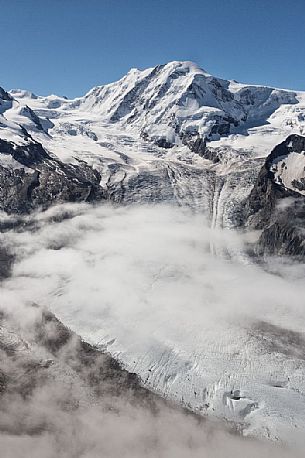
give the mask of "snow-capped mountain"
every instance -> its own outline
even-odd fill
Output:
[[[178,143],[186,136],[198,135],[211,139],[218,139],[240,125],[262,122],[266,119],[283,104],[298,104],[297,94],[293,92],[273,89],[266,87],[245,86],[214,77],[190,62],[173,62],[143,71],[133,69],[126,76],[116,83],[92,89],[85,97],[71,104],[84,110],[96,113],[105,121],[120,122],[125,126],[135,126],[145,138],[150,139],[163,146],[170,146]]]
[[[7,151],[18,145],[40,143],[46,154],[57,164],[66,163],[73,172],[87,168],[77,180],[89,180],[88,171],[92,167],[95,187],[98,179],[100,192],[73,193],[47,192],[45,198],[35,198],[43,187],[36,185],[26,206],[21,198],[20,205],[11,209],[19,212],[58,201],[92,199],[99,195],[118,202],[143,202],[170,201],[210,212],[213,225],[229,227],[250,224],[254,219],[253,192],[250,215],[245,214],[245,202],[268,155],[276,145],[292,134],[302,135],[305,131],[305,93],[237,83],[214,77],[191,62],[171,62],[145,70],[132,69],[118,82],[94,88],[82,97],[72,100],[53,95],[42,97],[24,90],[1,91],[0,138],[11,143]],[[291,168],[292,175],[285,171],[282,179],[278,173],[276,183],[281,188],[287,181],[302,184],[302,154],[285,161],[285,166]],[[1,152],[1,164],[20,169],[26,165],[17,161],[15,155]],[[10,212],[10,202],[5,205],[5,195],[2,199],[2,208]],[[37,164],[32,164],[31,171],[37,171]],[[299,186],[293,190],[302,194]],[[258,226],[263,227],[267,220],[262,221]]]
[[[83,97],[70,101],[65,98],[56,96],[40,97],[23,90],[13,90],[10,94],[23,105],[35,108],[45,117],[56,118],[61,114],[76,113],[89,113],[92,120],[97,117],[100,122],[119,124],[129,130],[133,128],[139,134],[158,143],[162,146],[170,146],[181,143],[184,137],[198,135],[214,141],[230,134],[243,134],[253,128],[269,125],[275,130],[280,128],[287,133],[302,133],[304,126],[304,111],[305,97],[303,93],[260,86],[243,85],[233,81],[228,81],[214,77],[190,62],[173,62],[142,71],[135,69],[130,70],[127,75],[117,82],[94,88]]]
[[[263,257],[269,254],[290,255],[304,259],[305,136],[305,93],[261,86],[247,85],[214,77],[191,62],[171,62],[142,71],[133,69],[119,81],[94,88],[82,97],[72,100],[55,95],[39,96],[25,90],[0,91],[0,208],[6,215],[1,224],[2,231],[10,231],[15,214],[19,215],[21,227],[31,224],[44,233],[43,218],[59,224],[59,234],[61,219],[51,207],[42,217],[30,215],[32,210],[46,209],[54,204],[67,202],[166,203],[192,208],[193,213],[207,215],[212,229],[241,229],[252,238],[245,251],[228,243],[225,247],[215,236],[210,247],[212,253],[247,265],[253,263],[253,255]],[[281,320],[265,321],[264,312],[250,328],[233,321],[217,323],[219,339],[215,345],[215,330],[203,326],[205,338],[196,340],[199,329],[181,349],[174,333],[173,342],[166,336],[147,344],[147,353],[142,354],[143,347],[135,342],[129,332],[124,333],[106,316],[100,328],[93,333],[91,319],[81,316],[78,321],[78,303],[73,312],[65,310],[66,296],[62,292],[69,288],[69,273],[63,268],[61,283],[55,286],[61,293],[45,293],[44,300],[51,303],[54,311],[75,331],[92,343],[110,344],[111,350],[131,371],[137,372],[148,386],[199,411],[224,418],[247,427],[250,434],[277,439],[278,434],[288,440],[292,428],[304,429],[304,364],[302,332],[284,328]],[[168,268],[166,260],[153,279],[144,277],[143,298]],[[31,264],[14,279],[26,291],[21,275],[31,275]],[[31,257],[39,245],[33,234],[33,248],[26,253]],[[81,227],[86,225],[82,211],[77,212]],[[245,389],[241,391],[237,386],[242,376]],[[283,417],[293,415],[293,421],[287,423]],[[174,269],[167,276],[175,279]],[[18,247],[26,242],[21,237]],[[286,383],[280,379],[281,369]],[[201,352],[193,350],[201,345]],[[47,233],[43,240],[50,241]],[[92,250],[85,254],[90,258]],[[55,247],[61,243],[54,240]]]

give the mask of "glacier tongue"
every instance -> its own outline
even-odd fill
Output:
[[[167,205],[156,206],[110,207],[104,205],[93,208],[84,204],[76,206],[69,205],[53,208],[26,221],[36,231],[7,233],[7,244],[22,248],[22,254],[15,266],[12,278],[3,287],[4,298],[9,297],[13,290],[22,301],[38,302],[52,310],[60,320],[90,343],[105,348],[129,370],[138,374],[145,385],[167,397],[182,403],[195,411],[225,419],[236,424],[244,434],[277,440],[290,445],[302,440],[305,426],[305,370],[304,335],[305,315],[300,299],[304,294],[303,273],[291,266],[290,277],[270,274],[256,266],[213,256],[210,252],[210,243],[222,248],[232,246],[237,251],[243,249],[243,239],[230,231],[211,229],[203,216]]]

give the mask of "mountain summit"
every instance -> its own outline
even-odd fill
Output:
[[[71,100],[54,95],[42,97],[25,90],[0,91],[0,167],[2,184],[0,200],[1,208],[8,212],[24,212],[40,206],[45,207],[57,202],[66,201],[109,199],[118,202],[148,202],[171,201],[210,213],[213,227],[247,227],[263,228],[277,221],[277,200],[292,195],[301,202],[304,196],[303,151],[289,151],[284,160],[276,160],[270,169],[268,156],[276,146],[292,135],[300,136],[305,133],[305,93],[254,85],[247,85],[214,77],[191,62],[175,61],[144,70],[132,69],[119,81],[94,88],[82,97]],[[281,212],[282,237],[286,236],[294,219],[290,211],[289,224]],[[262,236],[259,249],[284,251]],[[303,254],[302,240],[283,250],[290,254]],[[292,238],[301,237],[299,230],[290,232]],[[298,203],[298,220],[301,211]]]
[[[81,110],[88,111],[98,114],[103,120],[110,122],[119,122],[127,126],[133,126],[140,130],[141,134],[161,145],[168,146],[175,144],[187,136],[201,135],[210,140],[218,139],[223,135],[227,135],[239,126],[243,126],[247,124],[266,123],[267,118],[283,104],[298,104],[296,92],[275,89],[267,87],[244,85],[214,77],[191,62],[174,62],[162,65],[142,71],[132,70],[118,82],[94,88],[86,95],[71,104],[70,108],[77,107]]]

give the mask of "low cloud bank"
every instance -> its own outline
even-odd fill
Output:
[[[179,364],[190,364],[189,375],[201,370],[201,357],[208,350],[234,352],[236,345],[234,331],[241,329],[241,340],[255,323],[267,322],[281,329],[302,333],[305,326],[305,312],[302,305],[305,289],[303,278],[304,266],[270,260],[270,273],[254,265],[244,257],[242,237],[230,232],[211,230],[203,216],[165,205],[148,207],[122,207],[75,205],[63,205],[18,221],[3,214],[0,225],[5,231],[0,242],[15,258],[12,274],[2,285],[1,309],[13,325],[15,332],[24,335],[25,341],[34,341],[33,332],[37,311],[33,303],[53,311],[59,319],[92,344],[104,346],[125,363],[126,367],[139,373],[143,379],[151,368],[152,361],[163,363],[162,356],[174,352],[179,355],[177,375],[172,383],[179,383]],[[199,424],[195,418],[162,406],[156,415],[150,409],[134,405],[127,399],[103,397],[94,403],[88,401],[89,392],[78,386],[74,388],[66,376],[55,383],[53,374],[51,379],[41,380],[29,396],[3,394],[0,444],[4,456],[17,458],[21,456],[60,457],[174,457],[271,456],[292,456],[292,452],[238,438],[207,424]],[[12,374],[15,369],[11,359],[2,357],[2,372]],[[77,406],[72,408],[66,399],[77,399]],[[173,397],[173,387],[167,384],[169,397]],[[28,421],[34,424],[29,434],[29,429]],[[215,257],[210,253],[216,251],[219,255]]]

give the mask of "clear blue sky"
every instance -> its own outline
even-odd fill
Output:
[[[273,85],[279,87],[305,90],[305,0],[0,0],[0,84],[6,88],[27,88],[39,94],[55,93],[72,97],[82,95],[93,86],[111,82],[121,77],[132,67],[145,68],[172,60],[192,60],[214,75],[243,82]]]

